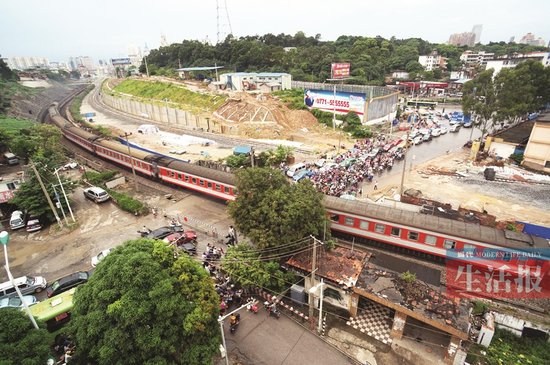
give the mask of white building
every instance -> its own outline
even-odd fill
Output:
[[[261,90],[262,92],[269,91],[282,90],[291,89],[291,75],[286,73],[253,73],[238,72],[234,73],[226,73],[220,75],[220,83],[226,85],[227,89],[241,91],[246,91]]]
[[[44,57],[11,57],[7,59],[7,63],[9,68],[13,70],[25,70],[38,67],[47,68],[49,65],[49,60]]]
[[[447,58],[443,57],[436,52],[438,51],[434,51],[429,55],[423,55],[419,56],[418,61],[424,68],[427,71],[431,71],[437,69],[445,69],[446,67]]]
[[[507,68],[514,68],[520,63],[530,59],[536,60],[541,62],[545,67],[550,66],[550,53],[546,52],[531,52],[533,53],[521,54],[515,54],[510,57],[506,56],[488,61],[487,60],[486,69],[494,68],[494,75],[498,74],[502,69]]]
[[[494,59],[495,54],[482,51],[477,52],[469,51],[464,51],[460,57],[460,59],[466,67],[469,67],[477,65],[481,65],[485,66],[489,60]]]
[[[392,78],[395,79],[408,80],[410,77],[409,73],[405,71],[397,70],[399,71],[394,71],[392,74]]]

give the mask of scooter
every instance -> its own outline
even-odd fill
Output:
[[[246,306],[247,310],[255,314],[257,314],[259,309],[257,305],[257,301],[255,299],[251,298],[249,298]]]
[[[235,314],[234,317],[236,319],[230,319],[230,333],[233,334],[234,334],[239,324],[240,320],[240,314]],[[233,317],[232,315],[231,317]]]
[[[276,309],[275,304],[275,303],[270,304],[270,303],[266,301],[264,304],[268,313],[268,316],[273,316],[277,319],[281,318],[280,317],[280,312]]]

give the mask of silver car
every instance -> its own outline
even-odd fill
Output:
[[[21,308],[23,307],[23,303],[20,299],[19,297],[9,297],[11,298],[6,298],[0,299],[0,308],[6,308],[10,307],[15,308]],[[23,300],[26,304],[28,306],[34,305],[38,302],[35,296],[31,295],[25,295],[24,297],[23,295]]]
[[[105,201],[109,200],[110,197],[106,191],[98,187],[91,187],[89,188],[85,188],[83,192],[86,198],[88,198],[92,200],[97,203],[105,202]]]

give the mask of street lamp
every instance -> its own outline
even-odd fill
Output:
[[[35,329],[39,329],[39,328],[26,303],[24,300],[23,296],[15,282],[10,270],[9,265],[7,247],[9,240],[9,235],[7,231],[2,231],[0,234],[0,242],[3,246],[4,253],[5,257],[5,268],[9,279],[11,283],[14,287],[23,305],[25,310],[31,321]]]

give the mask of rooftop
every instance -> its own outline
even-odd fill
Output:
[[[224,68],[224,66],[205,66],[201,67],[192,67],[180,68],[176,70],[179,71],[185,71],[183,72],[192,71],[198,71],[215,70]]]
[[[527,143],[534,125],[534,121],[524,121],[516,126],[503,130],[499,132],[494,135],[495,142],[502,142],[514,144],[520,144]]]
[[[331,250],[320,249],[318,253],[317,263],[318,269],[315,274],[338,285],[343,286],[351,287],[355,285],[366,261],[370,258],[371,254],[366,252],[357,251],[353,251],[347,248],[341,247],[337,247]],[[309,250],[296,255],[289,259],[286,263],[288,266],[308,274],[311,273],[312,263],[312,254]]]

